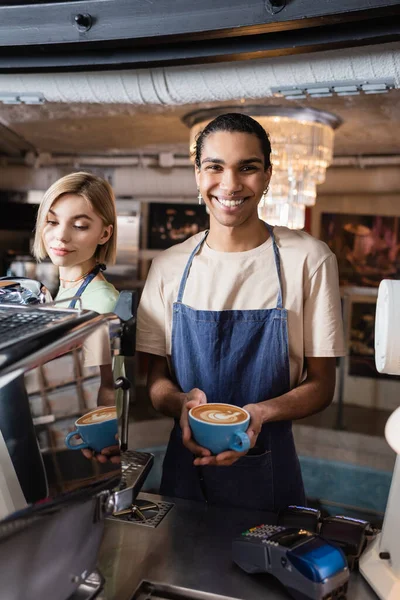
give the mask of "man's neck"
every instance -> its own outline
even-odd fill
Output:
[[[212,219],[210,223],[210,231],[207,237],[207,244],[211,249],[222,252],[241,252],[251,250],[263,244],[269,237],[269,232],[264,222],[260,220],[252,223],[245,223],[239,227],[228,227],[224,226]]]

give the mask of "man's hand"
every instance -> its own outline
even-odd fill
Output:
[[[184,446],[190,450],[194,454],[198,456],[208,457],[211,456],[211,452],[207,449],[200,446],[193,440],[188,418],[188,413],[190,409],[198,405],[207,403],[207,399],[205,393],[198,388],[194,388],[187,393],[183,402],[180,420],[180,424],[182,431],[182,438]]]
[[[240,452],[229,450],[214,456],[204,456],[200,458],[196,458],[194,461],[194,465],[199,466],[229,466],[236,462],[238,459],[247,454],[247,452]],[[256,404],[250,404],[243,407],[250,415],[250,421],[249,426],[246,432],[250,441],[250,448],[254,447],[263,424],[262,417],[262,413],[259,406]]]
[[[250,404],[243,407],[250,415],[250,422],[248,428],[246,432],[249,438],[250,442],[250,448],[253,448],[256,444],[257,438],[261,431],[263,423],[262,411],[259,404]]]
[[[86,458],[90,460],[92,459],[96,460],[100,463],[104,464],[110,462],[116,464],[121,463],[120,449],[119,445],[115,445],[102,449],[101,453],[96,453],[89,449],[83,449],[82,453]]]
[[[104,464],[110,462],[114,464],[118,464],[121,463],[121,455],[119,443],[115,445],[101,449],[101,453],[97,453],[92,450],[88,448],[81,450],[82,454],[89,460],[96,460],[100,463]],[[118,434],[114,437],[118,440]]]

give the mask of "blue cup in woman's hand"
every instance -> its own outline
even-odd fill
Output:
[[[100,407],[87,413],[75,421],[76,430],[69,433],[65,439],[65,444],[69,449],[78,450],[89,448],[99,453],[105,448],[118,444],[117,439],[118,429],[116,407],[112,406],[109,407]],[[73,444],[71,439],[77,436],[82,439],[82,443]]]
[[[189,424],[195,441],[201,446],[208,449],[215,455],[225,451],[232,450],[240,452],[246,452],[250,447],[250,440],[246,433],[250,420],[250,415],[245,409],[233,405],[221,403],[207,403],[195,406],[189,410]]]

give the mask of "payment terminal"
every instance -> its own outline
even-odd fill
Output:
[[[346,559],[341,549],[323,539],[317,534],[298,528],[287,528],[282,526],[260,525],[242,533],[242,535],[233,541],[233,561],[247,573],[268,573],[277,578],[285,587],[291,596],[297,600],[339,600],[346,597],[347,585],[349,577],[349,572]]]

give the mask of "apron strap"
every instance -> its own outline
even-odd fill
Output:
[[[272,226],[267,223],[266,222],[266,226],[272,239],[274,255],[275,263],[277,272],[279,289],[277,299],[277,304],[276,308],[281,309],[283,308],[283,298],[282,289],[281,274],[281,270],[280,255],[278,247],[276,243],[274,234]]]
[[[81,296],[87,287],[96,276],[97,276],[100,271],[104,271],[106,269],[106,265],[102,263],[98,263],[86,277],[81,285],[76,292],[75,297],[70,303],[68,308],[74,309],[77,301],[77,298]]]
[[[192,263],[194,257],[199,250],[201,246],[205,241],[209,232],[208,229],[203,237],[194,249],[191,254],[186,265],[184,272],[182,276],[178,293],[177,300],[178,303],[181,303],[183,298],[184,293],[187,280]]]

